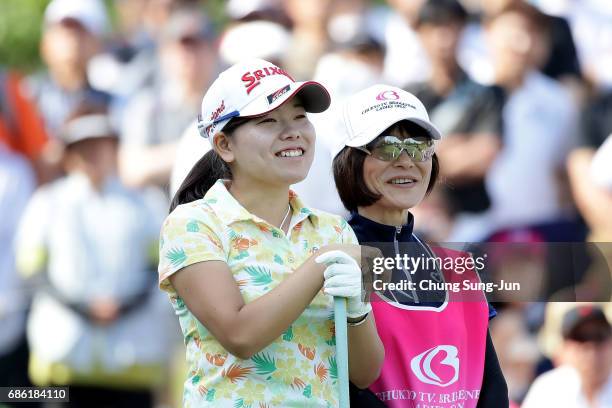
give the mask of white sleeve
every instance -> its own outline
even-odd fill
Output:
[[[30,167],[26,161],[15,155],[10,155],[6,152],[0,152],[0,213],[3,219],[0,225],[0,242],[12,242],[19,220],[26,205],[35,187],[35,180],[34,175]]]
[[[5,297],[14,293],[13,289],[19,285],[19,280],[15,270],[15,236],[22,213],[35,187],[35,180],[34,175],[27,161],[13,154],[1,150],[0,145],[0,213],[2,217],[0,224],[0,267],[0,292],[5,294],[0,296],[0,302],[9,300]],[[0,314],[3,307],[0,304]]]
[[[596,185],[597,185],[611,192],[612,192],[612,135],[611,133],[597,151],[591,163],[590,173]]]
[[[47,257],[47,236],[52,215],[51,212],[51,186],[44,186],[36,191],[27,205],[19,224],[16,239],[16,253],[17,265],[19,270],[23,276],[28,277],[40,271],[45,267],[44,263]]]
[[[521,405],[521,408],[539,408],[547,406],[548,401],[546,391],[541,385],[542,385],[541,379],[536,379],[531,386],[526,396]]]
[[[184,131],[180,139],[171,175],[170,192],[172,197],[176,192],[197,161],[211,149],[209,141],[199,135],[197,128],[197,124],[194,120]]]

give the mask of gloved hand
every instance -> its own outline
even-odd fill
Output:
[[[343,297],[347,298],[347,314],[348,318],[355,319],[364,316],[372,310],[369,302],[364,302],[361,300],[362,290],[362,275],[360,267],[353,257],[340,250],[333,250],[324,253],[316,258],[315,262],[326,265],[327,266],[324,272],[324,293],[333,296]]]

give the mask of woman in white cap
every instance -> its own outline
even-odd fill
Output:
[[[479,280],[474,271],[438,267],[439,263],[422,261],[437,258],[456,260],[469,254],[443,249],[432,249],[413,234],[414,219],[409,210],[420,202],[435,184],[440,165],[435,154],[435,140],[440,138],[440,133],[430,121],[423,104],[413,95],[398,88],[385,85],[374,85],[349,98],[343,109],[343,119],[347,134],[346,140],[336,153],[333,164],[335,182],[342,202],[351,213],[349,221],[360,243],[379,247],[386,257],[407,256],[422,262],[420,266],[401,264],[393,270],[392,282],[400,285],[384,288],[374,286],[372,305],[378,331],[385,348],[385,359],[380,377],[366,392],[352,387],[352,406],[376,406],[372,399],[375,394],[381,406],[398,407],[434,406],[439,407],[508,406],[507,390],[487,328],[489,318],[494,315],[481,292],[457,294],[437,284]]]
[[[189,372],[184,391],[184,406],[252,407],[293,406],[323,407],[337,406],[335,342],[332,296],[347,297],[348,328],[350,377],[353,382],[365,388],[377,378],[384,354],[373,320],[365,319],[372,307],[361,301],[361,273],[358,264],[360,250],[353,232],[341,218],[306,207],[288,187],[306,177],[312,161],[315,135],[306,113],[324,111],[329,105],[329,94],[317,82],[296,82],[283,70],[264,60],[252,59],[234,65],[219,75],[204,97],[198,126],[203,137],[208,138],[212,147],[193,168],[177,192],[162,230],[160,248],[160,287],[167,292],[180,321],[187,349]]]

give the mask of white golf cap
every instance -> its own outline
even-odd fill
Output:
[[[428,114],[422,102],[412,94],[399,88],[387,85],[377,84],[359,92],[348,99],[343,108],[342,114],[346,132],[344,143],[339,149],[336,154],[345,146],[358,147],[365,146],[377,137],[386,129],[398,122],[405,120],[415,123],[425,129],[432,139],[440,139],[441,135],[438,129],[430,122]]]
[[[297,94],[307,112],[316,113],[322,112],[330,106],[330,96],[328,92],[320,83],[312,81],[295,82],[286,71],[265,60],[259,59],[248,59],[235,64],[221,73],[208,90],[202,101],[201,115],[198,121],[198,129],[201,136],[208,138],[221,131],[232,117],[254,117],[264,115],[277,108]]]
[[[106,114],[100,114],[97,113],[80,116],[68,121],[63,127],[60,133],[61,138],[65,145],[69,145],[88,139],[93,139],[110,137],[117,138],[117,133],[112,126],[110,119]]]
[[[108,20],[106,10],[104,4],[99,0],[54,0],[46,7],[44,18],[45,24],[57,24],[67,19],[71,19],[76,21],[84,27],[87,31],[96,36],[101,36],[105,34],[108,27]]]

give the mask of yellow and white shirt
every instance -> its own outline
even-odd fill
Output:
[[[184,390],[184,407],[214,406],[219,407],[337,407],[335,343],[332,298],[319,292],[298,319],[275,341],[248,360],[244,360],[230,354],[190,312],[167,278],[186,266],[200,262],[213,260],[227,262],[246,304],[270,291],[297,268],[320,247],[334,243],[358,244],[354,233],[344,220],[339,217],[305,207],[295,194],[290,191],[290,203],[293,213],[288,234],[249,212],[236,201],[220,179],[202,199],[179,206],[168,216],[162,228],[160,243],[160,287],[169,293],[171,302],[179,318],[186,346],[189,371]]]

